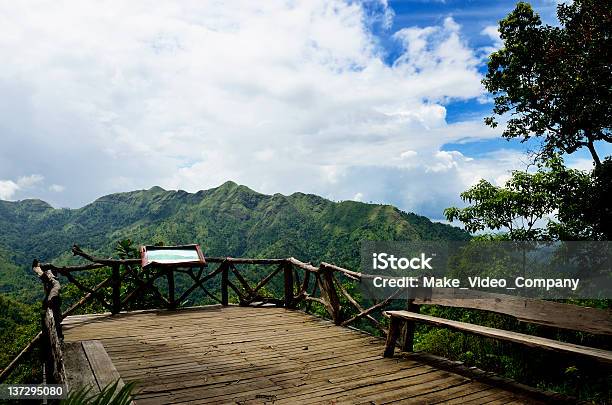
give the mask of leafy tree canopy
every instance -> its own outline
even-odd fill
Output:
[[[486,76],[483,80],[486,89],[494,95],[493,116],[484,119],[486,124],[495,127],[499,124],[495,117],[511,114],[502,136],[508,139],[517,138],[525,141],[533,136],[541,137],[543,141],[540,156],[546,159],[557,153],[572,153],[583,147],[588,148],[597,167],[602,165],[595,147],[597,141],[612,142],[611,126],[612,116],[612,73],[610,36],[612,21],[612,0],[576,0],[570,4],[562,4],[558,6],[559,27],[544,25],[528,3],[520,2],[506,18],[500,21],[499,30],[503,45],[501,49],[491,55]]]
[[[560,157],[556,156],[539,165],[537,172],[514,171],[503,187],[496,186],[484,180],[461,194],[461,198],[470,204],[465,208],[452,207],[445,210],[444,214],[449,221],[460,220],[469,232],[476,232],[490,230],[507,230],[505,237],[512,240],[609,240],[612,236],[612,210],[609,203],[612,199],[612,159],[606,159],[599,168],[590,173],[584,171],[567,168]]]

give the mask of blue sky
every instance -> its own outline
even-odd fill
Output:
[[[461,203],[458,194],[482,178],[502,185],[512,170],[526,168],[528,145],[501,140],[500,130],[486,127],[482,121],[492,107],[481,84],[487,54],[501,45],[496,35],[496,23],[514,8],[514,3],[502,1],[271,0],[267,2],[199,0],[168,2],[140,0],[107,3],[103,8],[95,1],[42,1],[34,9],[23,2],[0,5],[0,59],[0,140],[0,199],[40,198],[60,207],[78,207],[108,193],[150,188],[155,185],[194,192],[232,180],[266,194],[304,192],[317,194],[332,199],[385,203],[441,220],[443,208]],[[555,1],[541,0],[532,3],[545,22],[555,24]],[[567,161],[574,167],[589,169],[591,162],[583,151]],[[602,155],[612,152],[606,145]]]
[[[517,1],[463,0],[442,0],[438,1],[420,0],[390,0],[389,4],[395,12],[395,16],[391,31],[408,26],[428,26],[449,16],[462,26],[462,33],[471,47],[478,48],[491,46],[491,39],[482,33],[486,27],[495,26],[515,7]],[[461,143],[451,143],[443,145],[443,149],[459,151],[467,156],[475,157],[502,148],[525,151],[536,147],[538,142],[531,142],[524,144],[517,142],[511,142],[501,139],[492,139],[484,141]],[[479,118],[490,113],[492,107],[491,103],[482,103],[473,99],[452,101],[445,105],[447,110],[447,123],[458,122],[468,119]],[[556,16],[557,1],[531,1],[530,3],[545,23],[553,25],[557,23]],[[484,63],[479,66],[479,71],[484,75],[487,71]],[[387,37],[389,49],[394,49],[393,40]]]

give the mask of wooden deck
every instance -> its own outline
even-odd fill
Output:
[[[113,315],[72,316],[64,319],[65,343],[94,340],[100,340],[123,381],[138,381],[136,404],[219,403],[259,404],[263,403],[286,404],[318,403],[325,404],[356,403],[379,404],[390,402],[428,404],[441,403],[472,404],[541,403],[530,397],[443,369],[417,355],[391,359],[383,358],[384,341],[301,312],[276,308],[231,307],[170,311],[155,311]],[[67,359],[66,364],[87,360]]]

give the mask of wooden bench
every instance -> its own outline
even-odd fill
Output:
[[[118,381],[117,387],[117,391],[123,387],[124,383],[101,342],[97,340],[78,341],[64,344],[64,353],[68,390],[71,391],[81,388],[86,388],[90,389],[90,394],[100,393],[105,387]]]
[[[612,335],[612,311],[554,302],[508,296],[499,294],[464,292],[452,292],[439,290],[433,292],[431,298],[411,301],[408,310],[388,311],[383,313],[390,318],[390,326],[384,354],[385,357],[393,357],[402,324],[406,325],[402,351],[412,351],[415,324],[419,322],[472,334],[511,342],[561,353],[588,358],[609,366],[612,364],[612,351],[573,344],[546,338],[426,315],[419,313],[420,305],[427,304],[483,310],[513,316],[520,321],[607,336]]]

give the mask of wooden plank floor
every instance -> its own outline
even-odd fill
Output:
[[[272,403],[276,404],[405,403],[429,404],[440,403],[474,404],[539,403],[524,396],[433,367],[417,357],[387,359],[382,357],[384,341],[300,312],[276,308],[226,307],[194,310],[141,312],[111,316],[107,315],[72,316],[64,320],[65,342],[100,340],[124,381],[138,381],[136,404],[214,403],[253,404]]]

